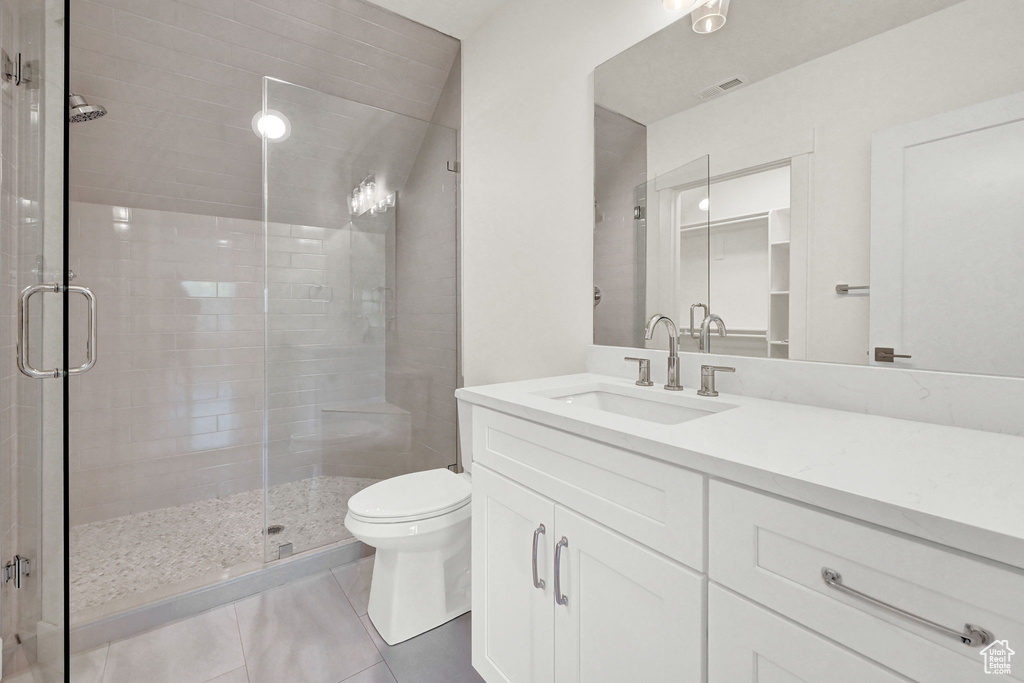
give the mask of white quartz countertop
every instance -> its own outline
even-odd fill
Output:
[[[661,386],[636,387],[632,381],[597,374],[580,374],[458,389],[458,399],[703,472],[714,477],[743,484],[1024,569],[1024,437],[979,431],[727,394],[714,398],[699,397],[691,387],[680,393],[664,391]],[[667,425],[570,404],[539,395],[555,390],[597,384],[614,386],[617,390],[658,401],[704,402],[736,406],[695,420]]]

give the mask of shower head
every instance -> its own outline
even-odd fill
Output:
[[[88,121],[99,118],[106,115],[107,111],[104,107],[97,105],[89,105],[83,97],[75,94],[71,94],[68,99],[69,107],[69,122],[74,123]]]

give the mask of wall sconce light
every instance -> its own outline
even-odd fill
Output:
[[[711,0],[696,9],[691,13],[692,27],[695,32],[699,34],[707,34],[712,33],[722,28],[726,23],[729,0]]]

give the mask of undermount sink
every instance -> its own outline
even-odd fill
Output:
[[[736,406],[680,396],[651,398],[637,396],[631,389],[609,385],[588,385],[538,392],[545,397],[569,405],[601,411],[661,424],[671,425],[705,417]]]

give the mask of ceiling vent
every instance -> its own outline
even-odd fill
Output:
[[[746,79],[741,76],[737,76],[703,89],[697,92],[696,95],[700,100],[709,100],[747,83]]]

